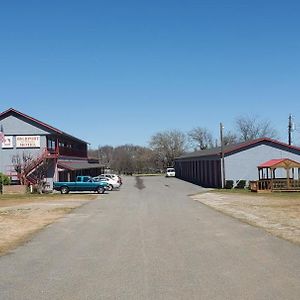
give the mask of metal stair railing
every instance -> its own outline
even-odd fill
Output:
[[[43,164],[45,160],[55,158],[57,158],[57,153],[50,153],[46,147],[41,154],[40,156],[39,156],[30,163],[24,170],[21,176],[26,180],[33,184],[35,184],[37,183],[33,176],[30,176],[37,168]]]

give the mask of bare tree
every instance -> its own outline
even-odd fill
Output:
[[[16,170],[17,175],[20,180],[21,184],[25,184],[25,179],[23,176],[23,174],[24,172],[33,161],[33,158],[31,154],[26,152],[23,152],[22,155],[18,154],[12,156],[12,162],[15,172]]]
[[[190,140],[190,141],[196,150],[202,150],[213,147],[213,138],[211,132],[206,128],[201,127],[197,127],[188,132],[188,136]]]
[[[225,146],[228,145],[236,144],[238,142],[238,138],[236,134],[230,131],[229,131],[225,133],[223,137],[223,141]]]
[[[267,120],[261,120],[256,117],[241,116],[243,117],[237,117],[236,123],[237,133],[240,138],[241,141],[246,141],[255,139],[263,137],[275,138],[277,137],[277,133],[276,131],[271,124],[271,122]]]
[[[111,166],[113,169],[120,173],[133,173],[134,171],[134,164],[133,160],[135,159],[135,156],[132,150],[133,150],[133,145],[121,145],[123,146],[119,146],[114,149],[113,158]]]
[[[100,162],[101,163],[120,173],[144,173],[155,172],[156,170],[161,168],[158,160],[155,153],[149,148],[130,144],[126,144],[115,147],[108,145],[102,146],[97,149],[90,149],[88,154],[92,157],[98,157]]]
[[[99,158],[99,162],[104,165],[106,166],[110,166],[111,163],[113,158],[114,148],[114,147],[107,145],[103,146],[100,146],[98,147],[97,156]]]
[[[14,168],[17,173],[20,180],[21,184],[26,184],[28,177],[35,183],[38,192],[41,193],[43,192],[45,185],[45,180],[51,161],[46,158],[42,159],[38,158],[34,159],[30,153],[23,152],[22,155],[18,154],[12,157],[12,163]],[[26,174],[29,169],[30,173]]]
[[[155,153],[159,161],[162,162],[163,167],[169,166],[173,164],[175,157],[182,155],[185,151],[187,147],[186,143],[187,141],[186,136],[183,132],[176,130],[166,131],[157,133],[151,137],[151,139],[149,143],[150,147]]]

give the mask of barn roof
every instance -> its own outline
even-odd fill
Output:
[[[41,127],[49,131],[50,132],[55,133],[59,135],[63,135],[73,140],[87,144],[89,144],[87,142],[77,138],[54,127],[38,120],[34,118],[16,110],[12,108],[9,108],[9,109],[1,113],[0,114],[0,120],[10,115],[18,116],[35,124],[39,127]]]
[[[295,153],[300,155],[300,148],[295,146],[291,146],[287,144],[273,139],[267,138],[260,138],[253,140],[249,141],[225,146],[224,149],[224,155],[226,156],[239,152],[264,144],[268,145],[285,150],[290,152]],[[187,159],[192,158],[203,157],[220,156],[221,154],[221,147],[217,147],[215,148],[197,151],[189,153],[187,153],[175,159]]]

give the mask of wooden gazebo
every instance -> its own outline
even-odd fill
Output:
[[[259,180],[250,182],[251,191],[259,192],[286,191],[300,191],[300,163],[293,160],[286,158],[281,159],[273,159],[259,165],[258,168],[258,174]]]

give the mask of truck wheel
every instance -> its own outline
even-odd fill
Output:
[[[106,190],[102,187],[98,187],[97,192],[99,194],[103,194],[105,191]]]
[[[69,192],[69,188],[67,186],[63,186],[62,188],[61,186],[61,194],[68,194]]]

